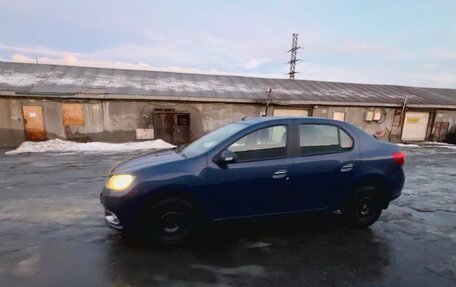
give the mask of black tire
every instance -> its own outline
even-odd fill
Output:
[[[345,221],[349,223],[353,227],[362,229],[368,227],[377,221],[380,216],[382,212],[382,208],[380,199],[379,192],[376,187],[372,186],[361,187],[356,193],[350,202],[346,207],[342,209],[342,215]]]
[[[167,246],[179,245],[187,241],[194,234],[197,224],[197,218],[195,210],[190,203],[181,199],[174,198],[170,199],[164,199],[154,204],[146,213],[144,222],[146,235],[156,243]]]

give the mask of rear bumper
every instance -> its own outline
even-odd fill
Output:
[[[389,182],[389,192],[385,203],[386,207],[387,207],[389,203],[397,198],[401,195],[404,185],[405,181],[405,177],[402,169],[400,169],[400,172],[398,172],[393,176]]]
[[[401,192],[398,193],[390,197],[389,201],[392,201],[399,197],[401,194]]]
[[[390,183],[391,193],[391,200],[392,200],[400,196],[405,182],[405,178],[403,170],[401,169],[393,178]]]

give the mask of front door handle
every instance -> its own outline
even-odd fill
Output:
[[[343,172],[345,172],[352,171],[354,166],[354,164],[352,163],[346,163],[341,167],[340,171]]]
[[[285,169],[281,169],[276,171],[275,171],[272,177],[273,178],[275,179],[279,179],[287,177],[287,170]]]

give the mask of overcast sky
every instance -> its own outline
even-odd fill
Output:
[[[6,61],[34,62],[47,63],[192,72],[246,75],[266,77],[287,78],[291,33],[299,33],[299,45],[304,48],[298,51],[298,58],[303,59],[297,65],[298,79],[424,86],[456,88],[456,1],[357,0],[271,1],[184,1],[134,1],[100,1],[0,0],[0,59]]]

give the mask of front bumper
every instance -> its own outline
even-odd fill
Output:
[[[105,189],[100,195],[100,200],[105,210],[105,216],[104,214],[105,223],[110,227],[116,230],[127,231],[132,231],[138,228],[140,206],[139,205],[140,200],[133,194],[135,193],[131,191],[120,196],[116,192]]]
[[[105,217],[105,223],[110,227],[117,230],[123,230],[123,226],[120,224],[120,220],[119,219],[115,213],[111,211],[106,209],[104,219]]]

